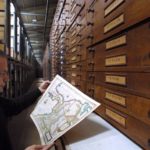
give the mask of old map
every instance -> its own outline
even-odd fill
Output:
[[[36,126],[38,130],[41,140],[42,144],[49,144],[53,142],[62,135],[85,118],[87,116],[100,105],[98,103],[87,96],[74,87],[69,83],[58,75],[57,75],[51,83],[50,85],[39,101],[33,112],[30,115]]]

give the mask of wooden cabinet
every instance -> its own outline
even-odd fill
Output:
[[[68,10],[68,15],[62,13],[60,18],[66,18],[66,22],[65,30],[61,33],[63,36],[59,35],[58,29],[61,24],[61,19],[58,19],[57,27],[54,26],[53,34],[50,35],[50,40],[55,46],[51,49],[56,52],[61,50],[63,44],[65,62],[63,66],[65,74],[64,77],[73,85],[102,104],[96,111],[100,115],[138,144],[145,149],[150,149],[150,80],[150,21],[149,17],[150,7],[150,1],[144,0],[79,0],[75,1],[67,1],[63,8]],[[66,37],[62,44],[58,45],[57,42],[62,40],[62,37]],[[56,13],[56,18],[61,15]]]

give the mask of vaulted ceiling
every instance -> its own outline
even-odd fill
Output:
[[[48,41],[49,37],[50,30],[52,23],[58,0],[14,0],[14,2],[16,5],[18,9],[19,13],[21,17],[25,28],[28,36],[30,40],[31,45],[33,49],[34,54],[37,60],[40,61],[42,60],[44,50],[46,46],[46,41]]]

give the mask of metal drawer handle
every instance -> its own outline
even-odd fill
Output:
[[[87,26],[91,26],[89,25],[94,26],[94,23],[92,22],[87,22]]]
[[[94,13],[94,9],[88,9],[88,13]]]

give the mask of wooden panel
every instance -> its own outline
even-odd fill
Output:
[[[121,125],[125,127],[126,125],[126,121],[125,117],[122,117],[122,116],[118,114],[113,111],[111,111],[111,110],[106,108],[106,112],[105,112],[107,116],[115,121]]]
[[[96,111],[96,112],[108,121],[114,126],[117,128],[132,139],[132,140],[141,145],[144,149],[148,150],[149,148],[149,140],[150,130],[150,126],[149,126],[138,120],[132,117],[124,115],[124,114],[119,112],[115,110],[114,109],[102,104]],[[114,112],[122,116],[125,116],[126,120],[126,128],[121,125],[109,117],[105,114],[107,108],[108,109],[109,109]]]
[[[132,116],[137,119],[140,120],[145,123],[149,125],[150,125],[150,120],[149,122],[150,116],[150,101],[149,99],[138,96],[131,94],[130,94],[126,92],[122,92],[117,89],[109,88],[103,86],[97,85],[93,88],[94,90],[94,96],[96,100],[102,102],[100,103],[104,103],[109,106],[116,109],[117,110],[126,114]],[[107,94],[108,93],[110,94]]]
[[[143,72],[136,73],[130,72],[126,73],[120,72],[95,72],[93,73],[94,83],[102,85],[105,85],[109,87],[113,87],[115,89],[126,91],[133,94],[137,94],[137,95],[145,97],[150,98],[150,92],[149,94],[150,87],[149,85],[150,81],[150,77],[149,79],[150,73],[141,73]]]
[[[131,30],[124,32],[120,35],[100,44],[98,44],[93,47],[91,47],[95,50],[93,51],[94,55],[94,70],[97,71],[104,70],[105,65],[107,68],[107,70],[112,70],[112,66],[115,71],[136,71],[143,70],[144,72],[144,67],[149,67],[150,65],[149,52],[150,54],[149,46],[150,36],[149,21],[148,23],[142,24]],[[108,64],[106,64],[106,60],[105,59],[108,58],[113,58],[111,59],[107,59],[108,60]],[[123,56],[123,59],[116,59],[121,57],[118,56]],[[119,68],[119,65],[123,65],[123,66]],[[114,66],[118,66],[117,68]],[[147,71],[149,70],[148,68]]]
[[[125,0],[127,1],[123,2],[112,11],[111,12],[110,14],[105,17],[104,16],[105,11],[106,9],[110,4],[104,8],[105,6],[103,1],[99,1],[93,6],[94,10],[94,20],[93,33],[94,37],[93,42],[95,43],[107,38],[108,37],[112,36],[112,35],[121,31],[124,29],[136,24],[137,23],[144,20],[149,18],[150,6],[150,2],[146,0],[139,1],[135,1]],[[99,9],[103,10],[104,11],[100,13]],[[112,3],[116,1],[111,1]],[[140,12],[142,13],[139,13]]]

